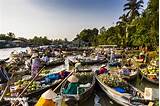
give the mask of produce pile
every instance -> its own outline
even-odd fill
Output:
[[[20,80],[16,82],[15,81],[14,85],[17,92],[20,91],[21,91],[27,86],[30,81],[25,81],[27,80],[22,81],[24,80]],[[39,84],[41,83],[37,81],[33,81],[31,85],[28,87],[27,92],[29,92],[37,90],[40,88],[41,88],[43,87]]]
[[[50,70],[48,70],[44,69],[44,71],[43,69],[40,75],[42,76],[45,76],[50,73]]]
[[[89,72],[83,72],[79,73],[76,73],[77,78],[78,76],[79,81],[81,84],[85,84],[89,82],[92,82],[93,77],[93,73]]]
[[[141,69],[142,74],[146,75],[149,74],[158,74],[159,72],[159,68],[154,67],[156,66],[149,66],[151,65],[147,66],[147,68]]]
[[[107,85],[114,88],[115,87],[121,87],[126,89],[127,87],[127,86],[124,80],[117,75],[113,74],[102,74],[98,75],[98,76],[102,82],[103,82]]]

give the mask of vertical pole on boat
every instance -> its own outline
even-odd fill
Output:
[[[110,62],[108,63],[112,63],[113,51],[111,47],[111,51]]]
[[[10,84],[10,80],[11,81],[13,77],[15,72],[13,71],[11,76],[9,80],[8,79],[7,84],[4,91],[3,92],[3,93],[0,98],[0,102],[2,100],[5,95]],[[13,70],[15,67],[12,67],[9,71]]]

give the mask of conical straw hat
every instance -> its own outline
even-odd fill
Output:
[[[78,82],[78,78],[76,76],[72,75],[68,78],[69,83],[70,82]]]
[[[39,55],[37,53],[33,53],[32,58],[37,57]]]
[[[121,68],[125,69],[128,67],[124,66]]]
[[[42,98],[47,99],[53,99],[58,95],[52,90],[50,89],[48,90],[41,95]]]
[[[102,66],[101,64],[101,67],[105,67],[107,66],[103,64]]]

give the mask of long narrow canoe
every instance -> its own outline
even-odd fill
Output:
[[[127,85],[129,89],[129,91],[124,93],[121,93],[112,88],[106,84],[98,77],[96,73],[95,74],[96,80],[97,80],[99,85],[106,94],[107,96],[108,94],[108,97],[117,103],[123,106],[130,106],[139,105],[143,105],[143,106],[147,104],[148,104],[148,102],[145,104],[146,100],[145,102],[141,102],[138,100],[144,99],[144,93],[131,85],[130,84],[126,82]],[[139,98],[136,102],[134,101],[134,97]],[[132,102],[133,100],[134,102]]]
[[[62,58],[59,58],[55,60],[54,60],[45,66],[49,67],[54,66],[60,65],[65,63],[63,62],[66,61]]]
[[[66,103],[70,102],[74,102],[73,101],[77,103],[77,104],[82,103],[88,99],[91,95],[93,92],[95,84],[96,80],[95,82],[95,76],[94,78],[93,72],[78,72],[80,73],[76,73],[76,75],[79,79],[79,83],[81,84],[85,84],[89,83],[91,84],[87,87],[84,87],[84,91],[85,92],[80,93],[79,95],[77,91],[77,94],[64,94],[63,91],[67,85],[68,83],[68,81],[67,81],[62,85],[61,90],[61,94],[63,97],[63,101],[67,102]],[[78,87],[78,89],[83,88],[83,87]]]
[[[100,64],[107,63],[108,60],[106,59],[102,59],[100,60],[80,60],[81,64],[84,65],[89,65]]]
[[[109,61],[105,58],[103,59],[96,60],[92,59],[78,59],[79,62],[80,61],[82,65],[89,65],[100,64],[107,63]],[[77,60],[69,60],[69,65],[74,66],[77,61]]]

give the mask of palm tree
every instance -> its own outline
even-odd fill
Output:
[[[134,19],[135,17],[140,15],[139,10],[140,9],[142,9],[144,3],[143,0],[126,0],[129,2],[125,4],[124,3],[124,7],[123,11],[128,11],[126,16],[129,17],[130,20]]]
[[[119,24],[124,25],[128,22],[128,19],[126,15],[124,13],[123,15],[119,17],[120,22],[119,20],[116,24],[121,25]]]

